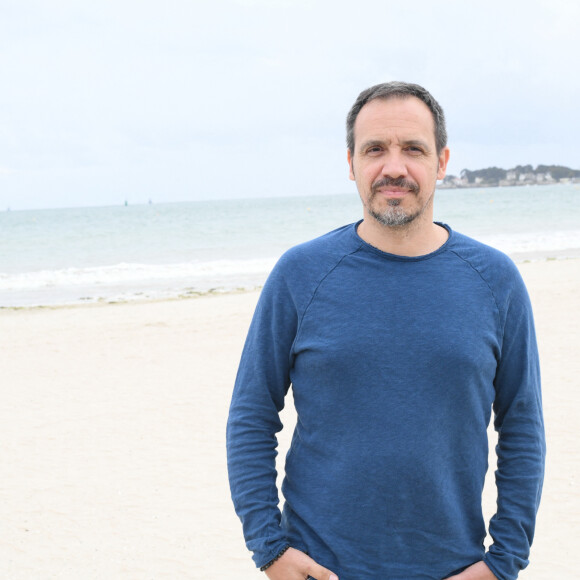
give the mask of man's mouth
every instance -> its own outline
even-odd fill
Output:
[[[374,194],[380,194],[387,197],[399,197],[409,193],[409,190],[398,188],[392,188],[389,187],[385,188],[377,188]]]
[[[415,183],[403,178],[392,179],[392,178],[385,177],[375,182],[372,186],[372,192],[374,195],[379,194],[389,197],[400,197],[408,193],[418,193],[419,187]]]

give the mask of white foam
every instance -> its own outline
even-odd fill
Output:
[[[542,232],[522,232],[482,235],[478,237],[479,240],[500,250],[508,254],[520,253],[540,253],[545,254],[565,250],[571,248],[580,248],[580,230],[562,230],[564,231]]]
[[[57,270],[46,270],[9,274],[0,274],[0,290],[28,290],[61,286],[77,286],[119,284],[134,282],[173,280],[179,279],[192,281],[199,280],[231,278],[240,275],[254,275],[259,276],[266,275],[274,265],[275,259],[263,260],[220,260],[209,262],[170,264],[163,265],[122,263],[110,266],[82,268],[69,268]]]
[[[28,306],[82,303],[101,301],[109,302],[173,297],[215,291],[227,291],[242,288],[254,288],[262,285],[276,260],[272,259],[224,260],[159,265],[153,264],[120,263],[111,266],[46,270],[8,274],[0,274],[0,307]]]

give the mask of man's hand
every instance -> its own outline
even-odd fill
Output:
[[[461,573],[447,578],[447,580],[497,580],[496,576],[495,576],[484,562],[480,561],[472,565],[467,568]]]
[[[309,577],[319,580],[338,580],[337,576],[329,570],[317,564],[314,560],[304,553],[290,547],[274,564],[265,570],[266,576],[271,580],[305,580]]]

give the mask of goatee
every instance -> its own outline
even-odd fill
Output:
[[[402,177],[394,179],[389,177],[384,177],[373,184],[371,190],[372,192],[370,202],[367,208],[370,215],[383,225],[391,227],[403,226],[411,222],[422,213],[420,210],[414,213],[409,213],[400,207],[401,200],[396,198],[387,200],[388,207],[381,211],[375,210],[372,206],[372,202],[377,193],[378,189],[385,187],[392,187],[400,189],[405,189],[415,195],[419,193],[419,185]]]

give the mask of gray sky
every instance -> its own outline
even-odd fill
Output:
[[[561,164],[580,169],[580,76],[577,62],[580,55],[580,4],[574,0],[401,1],[287,0],[0,0],[0,208],[18,209],[136,203],[265,196],[344,193],[356,190],[347,177],[344,126],[345,114],[360,91],[370,85],[389,80],[414,81],[428,88],[445,108],[452,152],[448,173],[494,165],[506,168],[519,164]]]

